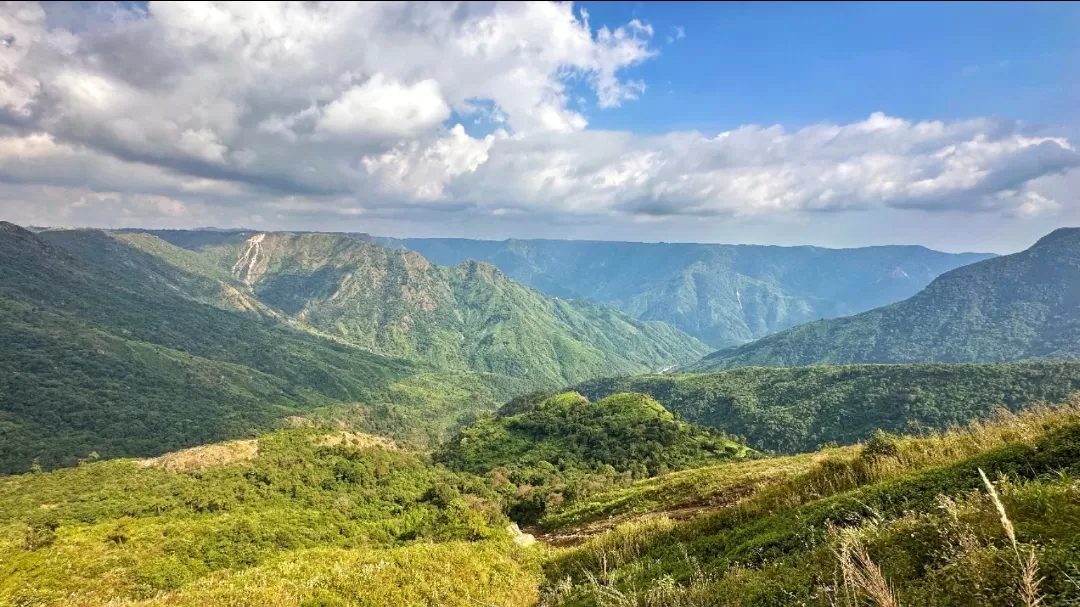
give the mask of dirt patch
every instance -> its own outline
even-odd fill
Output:
[[[746,482],[734,484],[711,496],[640,514],[622,514],[594,520],[584,524],[548,533],[542,533],[536,528],[528,528],[527,531],[535,535],[537,540],[551,546],[562,547],[571,547],[579,545],[593,537],[607,532],[622,524],[630,522],[639,522],[662,517],[675,521],[688,520],[736,506],[755,494],[765,485],[761,483]]]
[[[341,444],[358,448],[362,448],[377,447],[389,450],[399,450],[400,448],[392,439],[384,437],[367,434],[348,432],[343,431],[320,436],[316,438],[316,444],[320,446],[333,446]]]
[[[258,440],[250,439],[196,447],[167,454],[158,457],[139,460],[139,465],[143,467],[160,467],[175,471],[182,471],[199,470],[224,466],[254,459],[258,454]]]
[[[268,257],[264,252],[262,244],[266,237],[266,233],[257,233],[247,240],[241,253],[232,270],[234,276],[248,286],[251,287],[265,271],[268,266]]]

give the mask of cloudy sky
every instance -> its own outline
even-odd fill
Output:
[[[1015,251],[1061,225],[1080,225],[1080,9],[1079,5],[719,4],[308,4],[237,3],[7,4],[0,6],[0,218],[25,224],[60,225],[343,230],[402,236],[527,237],[803,244],[834,246],[911,243],[947,250]]]

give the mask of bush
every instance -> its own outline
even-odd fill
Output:
[[[871,459],[887,457],[896,457],[900,451],[900,437],[882,430],[878,429],[874,433],[864,446],[860,456],[865,459]]]

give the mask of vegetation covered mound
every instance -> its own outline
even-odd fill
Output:
[[[483,417],[465,428],[436,451],[436,460],[456,470],[488,475],[507,498],[509,514],[518,521],[529,522],[540,516],[546,508],[579,498],[602,487],[623,484],[635,479],[719,461],[744,457],[752,451],[719,432],[680,421],[656,401],[642,394],[616,394],[592,403],[574,391],[554,395],[534,394],[510,401],[497,414]]]
[[[454,469],[483,474],[502,466],[531,467],[549,465],[557,469],[598,469],[607,465],[620,472],[628,471],[647,476],[718,460],[744,455],[746,448],[718,432],[680,421],[655,400],[643,394],[620,393],[592,402],[574,391],[544,397],[531,397],[537,401],[520,408],[517,403],[528,402],[528,398],[513,402],[494,415],[483,417],[464,429],[437,452],[436,459]]]

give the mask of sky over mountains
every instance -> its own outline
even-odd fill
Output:
[[[492,4],[28,4],[0,7],[0,213],[12,221],[29,224],[163,227],[242,226],[260,229],[353,230],[404,236],[539,237],[742,242],[844,246],[905,242],[945,249],[1006,252],[1022,248],[1052,227],[1078,221],[1078,115],[1026,100],[1031,90],[1054,92],[1063,106],[1074,97],[1080,46],[1064,34],[1080,22],[1077,7],[1043,8],[1018,16],[999,9],[969,23],[957,7],[939,9],[937,29],[965,28],[968,34],[1019,20],[1042,33],[1038,42],[1019,43],[1009,27],[995,48],[985,45],[930,58],[916,34],[870,41],[859,24],[873,9],[855,5],[847,13],[825,8],[814,18],[792,18],[793,7],[775,6],[757,12],[716,7],[710,12],[648,5]],[[740,59],[732,24],[790,34],[789,52]],[[881,59],[882,72],[862,76],[854,64],[826,75],[837,91],[809,84],[805,75],[835,55]],[[992,87],[1019,100],[1003,104],[986,95],[969,95],[962,106],[934,104],[935,88],[953,86],[963,71],[974,93]],[[750,64],[791,81],[790,91],[747,75]],[[1037,65],[1022,83],[1003,61]],[[849,82],[863,78],[867,84],[863,102],[853,100]],[[754,95],[772,115],[763,119],[745,107]],[[892,107],[882,101],[880,90],[905,89]],[[834,32],[842,41],[825,44],[818,29]],[[803,112],[789,109],[804,94]]]

